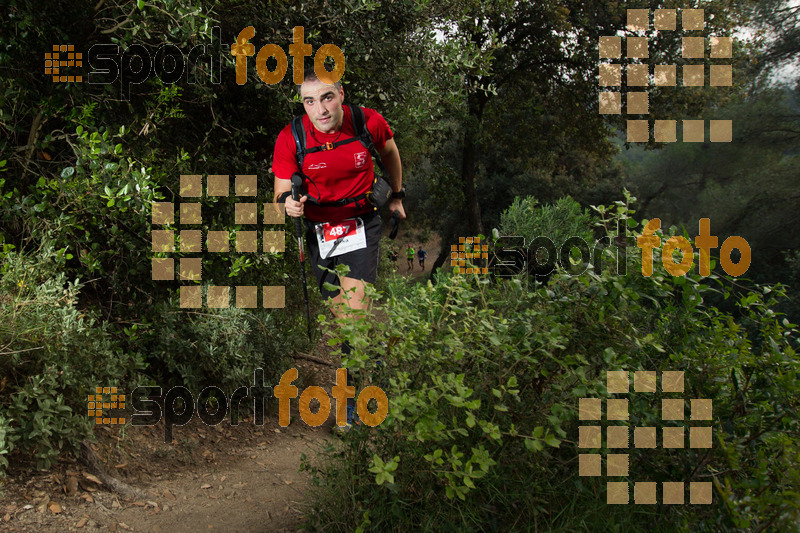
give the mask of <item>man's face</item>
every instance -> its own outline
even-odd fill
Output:
[[[333,85],[326,84],[317,79],[305,81],[301,86],[301,96],[306,112],[315,128],[323,133],[330,133],[338,130],[341,126],[344,114],[342,105],[344,100],[344,91],[342,87],[337,88]]]

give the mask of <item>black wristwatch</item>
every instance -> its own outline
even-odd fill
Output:
[[[406,197],[405,188],[403,186],[399,192],[392,192],[391,197],[393,199],[402,199]]]

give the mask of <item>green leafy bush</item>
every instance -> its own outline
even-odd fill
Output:
[[[195,312],[180,309],[179,304],[171,299],[157,303],[136,323],[116,326],[100,318],[96,311],[79,307],[80,281],[67,281],[63,268],[69,257],[65,249],[55,249],[51,240],[45,240],[36,254],[16,253],[9,244],[4,247],[0,284],[0,373],[4,394],[0,400],[0,474],[7,465],[6,455],[13,451],[20,460],[34,460],[38,468],[48,468],[60,452],[74,450],[81,440],[91,436],[91,425],[86,414],[86,397],[98,386],[117,386],[130,391],[142,382],[163,386],[184,385],[195,393],[207,385],[216,385],[227,391],[253,383],[253,369],[263,367],[267,382],[276,382],[291,348],[305,340],[305,324],[294,321],[282,310],[250,310],[233,308]]]
[[[522,279],[494,283],[481,276],[441,275],[436,285],[389,284],[381,309],[388,321],[363,320],[342,325],[342,334],[355,349],[347,363],[385,388],[391,405],[382,425],[350,432],[340,447],[330,447],[319,465],[306,463],[320,487],[313,523],[328,530],[340,524],[359,524],[360,530],[514,530],[532,527],[544,531],[793,531],[799,520],[800,417],[797,410],[800,388],[796,327],[772,311],[781,288],[759,288],[741,296],[742,323],[703,302],[707,294],[732,297],[730,280],[693,274],[674,278],[658,268],[651,277],[641,276],[641,254],[633,247],[627,255],[627,276],[606,268],[576,276],[557,271],[548,285],[531,292]],[[580,398],[608,398],[605,375],[607,370],[685,371],[685,397],[713,399],[712,449],[629,449],[630,474],[613,481],[712,481],[714,504],[681,506],[607,505],[605,477],[578,476],[579,453],[621,453],[614,449],[578,449],[578,405]],[[636,427],[661,426],[661,392],[629,395],[629,421],[612,422]],[[598,225],[624,228],[632,212],[625,201],[599,210]],[[383,357],[385,365],[374,365],[375,355]]]
[[[6,469],[9,465],[7,456],[13,449],[13,443],[10,438],[10,420],[6,419],[4,416],[0,415],[0,476],[4,474]]]
[[[506,211],[502,213],[499,234],[505,236],[524,236],[526,246],[536,238],[542,236],[550,239],[559,248],[569,237],[580,237],[588,243],[592,241],[593,236],[590,224],[590,218],[575,200],[568,196],[559,199],[552,205],[539,206],[537,201],[532,195],[524,198],[517,197]]]
[[[134,381],[135,373],[144,365],[138,352],[123,352],[108,323],[100,321],[94,312],[77,309],[77,302],[81,285],[79,281],[67,282],[61,269],[66,258],[65,250],[54,250],[51,241],[46,241],[36,255],[19,254],[6,245],[2,254],[3,263],[0,280],[0,374],[3,378],[4,394],[0,402],[0,414],[3,418],[4,441],[13,447],[20,458],[33,458],[39,468],[47,468],[60,452],[72,449],[92,432],[86,414],[86,397],[96,386],[111,386]]]
[[[13,425],[10,437],[16,442],[20,452],[34,459],[38,468],[49,468],[51,464],[62,451],[72,450],[80,440],[90,434],[93,422],[85,415],[85,410],[80,408],[74,411],[66,402],[63,394],[58,392],[59,386],[56,368],[48,368],[46,375],[31,376],[24,385],[11,399],[11,403],[6,410],[12,420],[17,420],[19,424]]]
[[[213,385],[228,391],[252,383],[254,368],[263,368],[267,382],[278,381],[291,350],[297,343],[297,339],[306,340],[305,323],[291,323],[279,311],[232,308],[222,309],[208,309],[195,313],[180,309],[177,302],[167,301],[153,311],[160,322],[139,332],[139,341],[148,346],[147,356],[149,363],[147,373],[151,382],[161,386],[182,385],[197,394],[204,386]]]

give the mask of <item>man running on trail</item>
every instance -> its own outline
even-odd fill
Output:
[[[417,253],[418,258],[421,269],[423,271],[425,270],[424,263],[426,256],[426,252],[424,249],[420,248]]]
[[[307,150],[300,169],[297,162],[297,148],[290,124],[281,131],[276,141],[273,162],[275,201],[285,200],[286,214],[292,217],[305,217],[305,234],[311,267],[323,297],[328,297],[331,311],[336,318],[355,317],[347,311],[366,309],[369,303],[364,290],[365,282],[375,283],[377,276],[382,228],[380,216],[363,194],[371,190],[374,177],[372,155],[360,141],[339,143],[357,136],[350,108],[344,105],[345,91],[339,82],[332,85],[319,80],[312,68],[305,70],[304,80],[298,89],[306,113],[302,118]],[[363,108],[364,121],[384,165],[391,177],[392,198],[388,205],[389,212],[399,211],[401,220],[407,218],[401,201],[404,196],[400,155],[391,130],[383,117],[375,110]],[[306,177],[303,195],[298,202],[284,194],[291,191],[291,176],[299,172]],[[339,264],[349,265],[350,272],[340,279],[322,268],[332,269]],[[361,199],[344,205],[326,206],[309,202],[309,193],[321,203],[329,204],[344,199],[361,197]],[[355,401],[348,400],[348,427],[355,419]],[[340,286],[341,290],[329,291],[324,286],[325,282]],[[331,247],[327,234],[344,240],[333,239],[341,248]],[[350,354],[350,346],[346,343],[341,347],[344,355]],[[348,371],[348,386],[354,385]]]
[[[407,270],[409,271],[413,271],[413,263],[415,252],[411,244],[408,244],[406,249],[408,266]]]

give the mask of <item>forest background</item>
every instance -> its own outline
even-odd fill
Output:
[[[403,161],[409,222],[416,231],[439,233],[443,249],[430,252],[435,274],[419,287],[388,277],[383,288],[388,322],[341,329],[362,365],[377,330],[397,348],[387,363],[393,385],[406,392],[396,397],[385,438],[354,438],[330,459],[351,465],[350,470],[308,466],[340,497],[327,505],[366,528],[425,526],[444,518],[474,529],[509,529],[520,519],[554,529],[616,521],[632,530],[652,529],[652,510],[606,514],[605,484],[577,475],[578,398],[607,395],[606,369],[686,370],[691,392],[715,399],[714,452],[658,455],[647,463],[665,479],[711,480],[715,505],[668,509],[662,526],[761,530],[798,527],[797,320],[800,316],[799,188],[800,101],[796,60],[800,47],[797,3],[774,0],[671,2],[368,1],[254,2],[188,0],[39,3],[5,0],[0,41],[0,233],[3,260],[0,295],[0,471],[13,462],[46,468],[93,433],[85,414],[85,396],[99,382],[130,390],[139,384],[182,385],[196,391],[211,383],[231,390],[263,367],[273,383],[290,363],[286,354],[307,345],[299,270],[290,224],[284,253],[218,253],[203,260],[203,283],[286,286],[283,309],[180,309],[177,282],[152,280],[152,258],[184,256],[152,252],[152,202],[179,202],[179,175],[258,175],[257,203],[272,201],[271,156],[276,135],[301,109],[289,71],[283,82],[269,86],[259,79],[251,56],[244,85],[236,82],[230,46],[243,27],[255,27],[254,51],[271,42],[287,51],[297,25],[314,49],[333,43],[347,56],[343,80],[347,101],[380,110],[394,130]],[[726,278],[714,255],[714,276],[642,276],[632,238],[625,277],[602,268],[575,275],[560,270],[545,278],[534,255],[516,283],[454,274],[445,265],[460,236],[548,236],[558,245],[570,236],[624,243],[618,223],[636,233],[647,218],[661,218],[664,238],[677,233],[693,241],[701,218],[710,218],[712,235],[745,237],[753,259],[745,278]],[[678,84],[648,87],[648,120],[677,120],[677,143],[627,143],[625,114],[599,114],[600,91],[620,92],[622,101],[641,87],[600,87],[600,62],[655,65],[677,64]],[[683,36],[733,37],[731,86],[682,87],[682,66],[699,63],[682,55]],[[129,51],[146,50],[154,62],[171,63],[156,51],[167,42],[185,54],[201,44],[205,52],[171,84],[155,73],[132,85],[141,65]],[[45,55],[64,43],[83,53],[82,82],[55,82],[45,72]],[[680,142],[683,119],[732,120],[732,142]],[[89,83],[87,53],[93,45],[118,45],[120,77],[103,84]],[[202,197],[203,229],[246,230],[234,221],[235,198]],[[602,36],[621,36],[624,50],[619,61],[600,60],[598,46]],[[677,10],[676,31],[655,31],[651,23],[656,9]],[[703,9],[704,28],[688,33],[681,31],[681,14],[688,9]],[[649,9],[648,30],[627,30],[628,9]],[[627,38],[648,36],[648,58],[625,56]],[[430,413],[419,395],[438,399]],[[312,317],[324,308],[314,296]],[[720,64],[705,52],[702,64]]]

